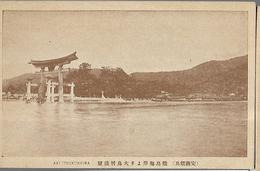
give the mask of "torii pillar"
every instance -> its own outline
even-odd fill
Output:
[[[31,81],[29,81],[26,83],[27,91],[26,96],[26,100],[30,100],[31,98]]]
[[[46,84],[47,84],[46,98],[46,102],[51,102],[51,80],[49,79]]]
[[[43,103],[45,98],[45,80],[44,71],[45,67],[41,67],[40,74],[40,84],[38,92],[38,99],[40,103]]]
[[[104,92],[103,90],[101,93],[101,98],[104,99],[105,99]]]
[[[59,99],[59,103],[64,103],[63,92],[63,76],[62,69],[63,65],[59,65],[58,72],[58,79],[59,83],[58,87]]]
[[[59,84],[58,83],[52,82],[51,85],[51,102],[54,103],[55,101],[55,86]]]
[[[27,89],[26,96],[26,100],[30,100],[32,98],[31,91],[31,87],[34,86],[39,86],[36,84],[34,84],[30,81],[33,79],[28,79],[28,82],[26,84]]]
[[[70,91],[70,102],[74,102],[74,98],[75,94],[74,96],[74,90],[75,84],[73,82],[70,84],[67,85],[70,86],[71,90]]]

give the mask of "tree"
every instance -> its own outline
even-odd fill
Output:
[[[101,73],[99,79],[101,85],[100,87],[104,92],[105,90],[105,95],[108,97],[113,97],[121,95],[124,97],[126,93],[127,87],[126,87],[129,77],[124,71],[123,69],[119,68],[114,68],[107,66],[103,67],[102,66]]]
[[[91,70],[91,64],[84,62],[85,63],[81,63],[79,66],[79,70],[83,71],[87,71]]]
[[[13,85],[9,85],[7,89],[7,92],[10,92],[12,94],[16,93],[17,90],[16,89]]]

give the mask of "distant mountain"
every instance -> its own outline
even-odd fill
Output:
[[[240,57],[236,57],[228,60],[218,61],[214,60],[200,64],[190,69],[180,71],[160,72],[138,72],[128,75],[129,79],[128,83],[124,85],[125,89],[136,89],[136,93],[139,94],[140,85],[143,91],[145,86],[149,86],[150,90],[145,91],[154,91],[156,88],[156,92],[160,92],[161,90],[169,92],[176,95],[185,95],[185,96],[196,93],[206,94],[227,95],[231,93],[242,96],[247,96],[248,65],[248,56],[242,56]],[[40,75],[36,73],[28,73],[9,79],[3,80],[3,91],[7,91],[10,87],[14,89],[19,90],[18,93],[24,93],[26,90],[26,85],[27,79],[31,78],[33,83],[39,83]],[[89,73],[99,78],[102,71],[101,69],[92,69]],[[75,71],[78,71],[78,69],[71,69],[68,71],[64,72],[64,82],[69,81],[67,78],[68,74]],[[57,78],[57,73],[46,74],[52,77]],[[74,75],[77,76],[77,73]]]
[[[23,74],[19,76],[18,76],[8,79],[3,79],[2,86],[2,91],[6,92],[7,91],[11,91],[13,90],[11,89],[20,90],[16,93],[24,93],[26,90],[26,85],[27,79],[32,79],[34,83],[38,83],[40,79],[39,75],[37,74],[29,73],[25,73],[27,74]],[[9,90],[10,88],[11,90]]]
[[[225,94],[229,92],[247,94],[248,67],[248,56],[242,56],[240,57],[236,57],[228,60],[218,61],[215,60],[200,64],[190,69],[185,70],[181,71],[161,72],[142,72],[132,73],[131,75],[134,79],[142,81],[154,81],[165,82],[173,86],[182,87],[182,89],[185,89],[191,93],[208,93]]]

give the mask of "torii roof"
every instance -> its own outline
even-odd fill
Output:
[[[60,58],[45,60],[32,60],[28,63],[34,65],[36,67],[52,67],[54,66],[67,64],[72,63],[70,62],[79,58],[76,56],[76,52],[73,53],[68,55]]]

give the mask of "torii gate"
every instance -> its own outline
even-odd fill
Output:
[[[53,103],[55,100],[55,95],[54,90],[56,85],[58,85],[58,83],[50,81],[52,80],[50,79],[48,79],[47,83],[46,81],[47,86],[46,97],[46,102],[50,103],[51,102]],[[65,85],[70,87],[70,102],[73,102],[74,100],[74,89],[75,85],[72,81],[72,83],[68,84]]]
[[[49,72],[53,72],[56,66],[58,66],[58,88],[59,98],[59,102],[62,103],[64,102],[63,95],[63,76],[62,72],[63,68],[63,65],[71,63],[71,61],[78,59],[77,55],[76,57],[76,52],[72,53],[72,54],[59,58],[47,60],[32,60],[28,63],[34,65],[36,68],[40,68],[40,76],[41,74],[40,80],[40,84],[38,92],[38,98],[41,100],[43,100],[45,96],[45,93],[43,93],[44,88],[45,84],[45,79],[44,72],[46,67],[47,67]]]
[[[32,83],[32,79],[30,77],[28,80],[27,78],[26,88],[27,92],[26,90],[26,100],[28,101],[32,98],[31,91],[31,87],[34,86],[39,86],[36,84]]]

